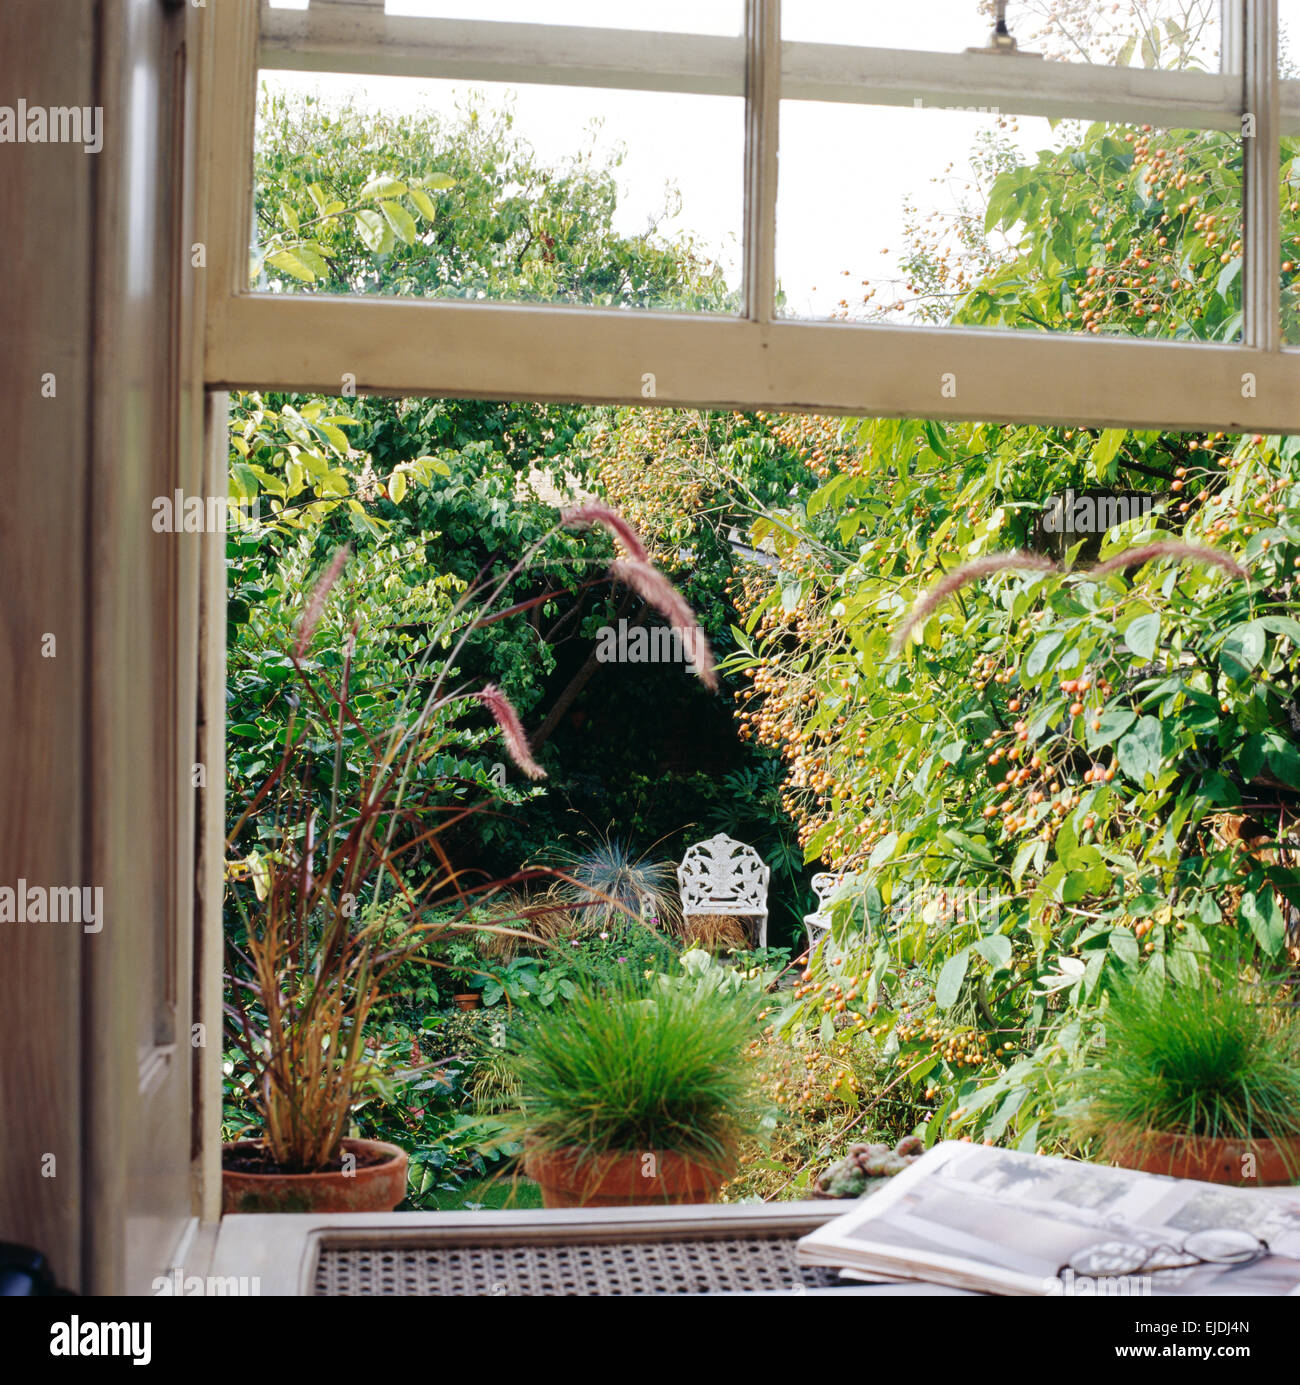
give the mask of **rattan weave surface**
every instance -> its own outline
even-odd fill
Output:
[[[795,1236],[718,1236],[661,1240],[575,1240],[570,1243],[419,1245],[388,1247],[327,1243],[320,1248],[312,1292],[314,1296],[533,1296],[679,1294],[770,1291],[794,1292],[838,1283],[835,1271],[795,1265]]]

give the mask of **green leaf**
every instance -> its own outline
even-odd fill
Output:
[[[1258,664],[1264,652],[1266,636],[1262,621],[1252,621],[1235,626],[1224,641],[1219,654],[1220,665],[1229,676],[1238,682],[1246,679]]]
[[[409,196],[417,209],[426,220],[433,221],[436,217],[436,207],[432,200],[422,188],[411,188]]]
[[[265,263],[304,282],[315,282],[316,274],[310,266],[298,255],[288,249],[282,249],[267,255]]]
[[[930,448],[938,456],[945,461],[951,461],[951,456],[943,430],[942,426],[934,421],[926,420],[923,425]]]
[[[1161,724],[1155,717],[1145,716],[1138,721],[1137,725],[1120,739],[1117,746],[1117,758],[1121,771],[1138,785],[1143,788],[1149,775],[1153,780],[1158,776],[1161,763]]]
[[[1216,283],[1216,292],[1220,298],[1227,298],[1229,289],[1242,272],[1242,257],[1235,257],[1221,270]]]
[[[1241,901],[1240,912],[1242,919],[1248,924],[1255,939],[1268,956],[1276,956],[1281,950],[1285,942],[1285,921],[1273,890],[1267,886],[1261,886],[1258,891],[1245,893]]]
[[[358,232],[364,244],[375,254],[385,254],[392,250],[394,242],[393,232],[389,224],[378,211],[364,210],[354,214]]]
[[[406,492],[407,486],[407,480],[405,472],[399,469],[394,469],[389,478],[388,485],[389,499],[395,504],[400,504]]]
[[[360,198],[368,200],[391,198],[407,194],[409,190],[406,184],[386,174],[377,174],[366,181],[359,194]]]
[[[1265,757],[1269,769],[1275,777],[1290,788],[1300,790],[1300,752],[1292,743],[1276,733],[1270,732],[1264,737]]]
[[[1290,640],[1293,645],[1300,649],[1300,622],[1292,618],[1280,616],[1264,616],[1257,622],[1271,633],[1281,635]]]
[[[1065,637],[1060,631],[1051,631],[1036,642],[1025,660],[1024,671],[1027,678],[1036,678],[1048,668],[1051,657],[1061,645]]]
[[[1091,460],[1099,476],[1109,469],[1127,437],[1127,429],[1104,429],[1092,451]]]
[[[1140,958],[1140,945],[1134,933],[1127,928],[1117,927],[1111,930],[1108,943],[1109,950],[1125,963],[1136,964]]]
[[[1010,939],[1002,934],[993,934],[981,940],[974,945],[976,951],[986,959],[994,970],[1003,970],[1010,966],[1012,955],[1012,945]]]
[[[238,463],[231,467],[231,474],[239,493],[235,498],[242,499],[253,499],[260,493],[261,487],[256,473],[248,464]]]
[[[1237,757],[1237,768],[1245,781],[1250,782],[1258,776],[1264,766],[1264,739],[1262,735],[1254,734],[1246,738]]]
[[[947,960],[941,970],[935,986],[935,1002],[938,1009],[947,1011],[954,1004],[960,992],[966,973],[968,961],[968,948],[963,950]]]
[[[1018,890],[1023,876],[1040,843],[1029,841],[1021,844],[1017,851],[1012,868],[1011,874],[1012,882]]]
[[[1150,660],[1154,654],[1160,631],[1161,618],[1157,611],[1140,616],[1130,622],[1124,632],[1125,643],[1132,652],[1145,660]]]
[[[405,244],[410,245],[415,241],[417,228],[413,217],[400,203],[392,201],[383,201],[379,204],[381,212],[394,232]]]
[[[1093,731],[1091,718],[1086,723],[1085,739],[1088,747],[1091,751],[1111,743],[1124,734],[1133,726],[1137,719],[1136,714],[1127,710],[1104,711],[1099,719],[1101,725]]]
[[[873,869],[879,867],[891,858],[897,846],[899,838],[897,833],[890,832],[877,843],[868,860],[868,867]]]

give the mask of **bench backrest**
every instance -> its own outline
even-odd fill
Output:
[[[689,847],[677,869],[683,913],[766,913],[770,870],[754,848],[723,833]]]

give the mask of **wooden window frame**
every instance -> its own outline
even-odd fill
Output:
[[[313,0],[309,11],[263,14],[259,0],[221,0],[200,8],[202,137],[194,235],[204,244],[207,280],[202,349],[209,485],[219,487],[227,462],[226,390],[249,388],[338,394],[348,380],[359,393],[770,410],[1179,430],[1293,432],[1300,395],[1300,353],[1280,343],[1278,138],[1300,131],[1300,84],[1277,81],[1277,0],[1249,0],[1249,18],[1225,39],[1241,74],[1160,73],[1087,65],[780,42],[780,0],[747,0],[746,34],[728,38],[384,16],[373,0]],[[256,293],[246,284],[257,71],[260,67],[487,80],[737,96],[746,99],[743,309],[737,317],[609,310],[585,307]],[[944,104],[1237,131],[1250,111],[1256,136],[1245,144],[1243,342],[1229,345],[1023,332],[783,320],[775,318],[775,231],[781,99],[884,105]],[[216,1262],[264,1273],[280,1292],[303,1292],[308,1243],[331,1219],[250,1217],[224,1220]],[[202,1016],[220,1016],[222,828],[219,790],[207,800],[198,888],[203,907],[195,1008]],[[202,738],[209,769],[222,763],[224,552],[215,541],[206,550]],[[221,1098],[220,1047],[208,1047],[200,1082],[199,1211],[207,1225],[186,1262],[212,1254],[220,1208],[220,1147],[212,1123]],[[447,1218],[402,1216],[367,1220],[365,1234],[440,1229]],[[643,393],[646,374],[656,377],[654,396]]]
[[[749,0],[745,37],[723,37],[387,16],[380,0],[313,0],[308,11],[262,12],[257,0],[226,0],[209,10],[212,63],[205,375],[210,387],[339,392],[349,380],[363,393],[761,409],[1185,430],[1290,431],[1300,390],[1300,353],[1281,343],[1277,139],[1300,128],[1300,83],[1277,81],[1277,0],[1226,0],[1226,50],[1240,54],[1241,75],[1168,72],[968,54],[944,54],[780,42],[780,0]],[[541,305],[256,293],[246,283],[257,72],[262,64],[306,70],[454,77],[661,91],[744,94],[747,106],[743,314],[735,317]],[[1231,130],[1251,114],[1255,135],[1245,140],[1244,340],[1229,345],[1028,332],[780,320],[773,313],[778,122],[781,98],[907,106],[916,101]]]

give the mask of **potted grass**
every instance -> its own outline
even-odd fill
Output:
[[[1148,982],[1127,987],[1112,997],[1105,1015],[1105,1045],[1098,1060],[1080,1075],[1081,1133],[1097,1135],[1115,1163],[1149,1172],[1233,1185],[1289,1184],[1300,1180],[1300,1021],[1292,1008],[1281,1006],[1265,987],[1208,969],[1191,982]]]
[[[431,921],[422,901],[447,878],[446,854],[436,843],[447,823],[428,812],[437,787],[412,775],[410,766],[429,757],[445,727],[431,711],[436,701],[397,721],[362,777],[358,803],[350,807],[332,798],[326,815],[314,795],[310,763],[294,767],[302,740],[291,726],[283,762],[231,832],[232,843],[248,830],[258,843],[244,888],[232,889],[243,937],[229,939],[228,1015],[230,1036],[247,1069],[246,1093],[262,1133],[223,1146],[223,1212],[390,1212],[406,1195],[407,1153],[391,1143],[349,1137],[354,1111],[372,1091],[384,1096],[393,1079],[374,1058],[367,1026],[391,974],[407,961],[446,965],[425,953],[462,929],[481,931],[472,902],[462,912]],[[336,725],[344,725],[350,715],[345,680],[340,693]],[[336,795],[341,757],[334,757]]]
[[[566,1004],[526,1016],[506,1045],[520,1104],[512,1123],[524,1146],[524,1171],[539,1184],[545,1207],[612,1206],[708,1202],[736,1170],[740,1148],[758,1127],[758,1105],[744,1048],[755,1037],[759,996],[753,991],[628,982],[610,987],[583,986]]]

